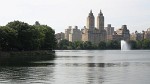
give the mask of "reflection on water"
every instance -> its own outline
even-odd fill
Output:
[[[56,58],[53,60],[47,61],[43,61],[31,63],[20,65],[12,65],[14,66],[6,65],[1,65],[0,68],[0,84],[21,84],[19,83],[27,84],[31,83],[36,84],[42,84],[40,83],[49,84],[150,84],[150,79],[149,81],[150,73],[150,55],[149,57],[150,52],[149,50],[143,51],[142,50],[138,51],[127,51],[123,52],[119,50],[108,50],[104,51],[98,50],[93,50],[89,51],[85,50],[57,50],[56,53]]]
[[[50,69],[45,68],[37,67],[39,68],[33,67],[35,68],[29,67],[4,67],[6,68],[1,68],[0,71],[1,71],[0,74],[2,74],[2,76],[0,78],[0,84],[3,83],[10,83],[14,84],[19,83],[17,84],[24,83],[28,84],[31,83],[39,83],[46,82],[46,78],[47,79],[51,80],[49,79],[52,78],[53,75],[49,75],[53,72],[53,68],[48,68]]]

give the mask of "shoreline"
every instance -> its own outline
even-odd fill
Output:
[[[28,63],[37,61],[41,61],[52,60],[55,58],[55,51],[47,50],[38,50],[36,51],[12,51],[6,52],[8,51],[3,52],[5,51],[0,51],[0,64],[11,64],[9,63],[13,64],[24,63]]]

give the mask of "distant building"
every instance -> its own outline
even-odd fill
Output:
[[[111,27],[111,24],[108,24],[106,28],[105,26],[105,28],[107,35],[113,35],[114,31],[114,27]]]
[[[143,31],[144,37],[144,39],[150,39],[150,28],[148,28],[147,31]]]
[[[55,34],[55,36],[58,42],[59,42],[64,39],[65,39],[65,34],[63,32]]]
[[[69,41],[69,35],[71,32],[72,26],[70,26],[66,29],[65,30],[65,39]]]
[[[143,33],[138,33],[136,30],[134,34],[133,32],[130,37],[130,40],[143,40],[144,38],[143,37]]]
[[[97,44],[101,41],[114,40],[120,41],[121,40],[130,40],[130,31],[128,30],[126,25],[122,25],[122,27],[115,31],[114,32],[114,27],[111,26],[111,24],[108,24],[108,26],[104,28],[104,16],[102,12],[101,13],[101,9],[100,12],[97,17],[97,23],[96,25],[98,26],[95,26],[95,18],[93,14],[92,10],[91,10],[87,18],[86,25],[85,27],[84,25],[84,28],[80,30],[76,25],[75,28],[72,28],[72,26],[70,26],[66,29],[65,30],[65,39],[72,42],[77,41],[89,41],[93,44]],[[150,40],[150,29],[146,30],[148,31],[144,31],[143,37],[145,38],[149,38]],[[140,34],[136,33],[135,35],[137,36],[131,35],[135,38],[133,39],[141,39]]]
[[[108,24],[107,27],[105,27],[106,32],[107,36],[107,38],[105,39],[109,40],[109,37],[113,35],[114,31],[114,27],[111,27],[111,24]]]
[[[122,27],[115,31],[113,35],[111,37],[111,34],[108,38],[111,40],[119,40],[117,41],[124,40],[130,40],[130,31],[128,30],[126,25],[122,25]]]
[[[36,21],[34,25],[40,25],[39,21]]]
[[[118,35],[116,32],[115,30],[113,35],[110,35],[106,38],[109,40],[116,40],[118,41],[122,40],[122,35]]]
[[[71,29],[69,36],[69,41],[72,42],[77,41],[81,41],[81,33],[80,28],[79,30],[77,26],[74,27],[76,28]]]
[[[82,41],[89,41],[93,43],[93,44],[97,44],[101,41],[106,41],[106,30],[104,30],[104,17],[102,12],[100,11],[99,15],[98,13],[97,22],[97,27],[95,27],[95,18],[92,12],[92,10],[91,10],[87,18],[87,26],[83,28],[85,29],[80,30],[82,31]]]
[[[150,29],[149,27],[146,31],[142,31],[142,33],[138,33],[136,30],[134,34],[133,32],[131,35],[131,40],[137,40],[150,39]]]

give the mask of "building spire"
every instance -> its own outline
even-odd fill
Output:
[[[91,8],[89,15],[89,16],[93,16],[92,10]]]
[[[92,9],[91,8],[90,13],[92,13]]]
[[[100,11],[99,15],[103,15],[102,10],[101,12],[101,8]]]

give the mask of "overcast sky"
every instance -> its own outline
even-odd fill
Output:
[[[38,21],[42,24],[46,24],[52,27],[56,32],[56,33],[60,32],[64,32],[64,28],[65,29],[69,26],[73,26],[77,25],[80,29],[81,28],[86,25],[86,19],[91,9],[92,9],[94,14],[96,18],[100,10],[101,9],[105,17],[105,26],[107,26],[107,24],[112,24],[113,27],[115,27],[115,30],[119,28],[123,25],[126,24],[131,33],[137,30],[140,32],[143,30],[145,30],[150,27],[150,0],[0,0],[0,25],[5,25],[9,22],[11,21],[18,20],[26,22],[30,24],[34,24],[35,21]]]

